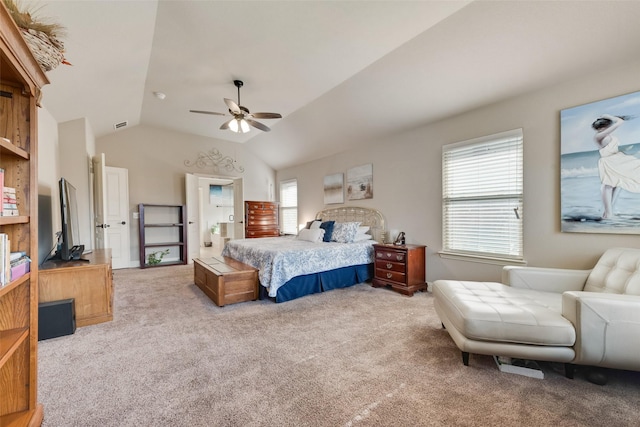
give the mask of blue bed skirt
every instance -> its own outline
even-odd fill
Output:
[[[278,303],[292,300],[307,295],[335,289],[347,287],[370,280],[373,276],[373,264],[361,264],[363,265],[350,266],[328,271],[295,277],[287,282],[278,289],[275,301]],[[266,289],[262,285],[260,290],[261,298],[267,294]]]

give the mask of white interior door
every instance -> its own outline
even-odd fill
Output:
[[[105,167],[106,187],[106,224],[108,224],[107,233],[109,245],[112,251],[112,265],[113,269],[124,268],[130,267],[130,235],[129,212],[128,169],[109,167]]]
[[[103,152],[98,156],[93,157],[94,183],[94,231],[95,249],[101,249],[109,247],[106,218],[106,193],[104,189],[106,180],[105,163],[105,154]]]
[[[192,174],[186,173],[185,178],[186,210],[187,212],[187,259],[189,264],[193,263],[193,259],[199,257],[200,249],[200,225],[199,214],[200,210],[199,201],[199,194],[198,190],[199,186],[199,178]]]

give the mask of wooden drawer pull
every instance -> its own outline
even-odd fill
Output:
[[[396,258],[398,261],[402,261],[404,257],[402,256],[404,255],[397,255]]]
[[[393,264],[389,263],[386,264],[387,269],[391,269],[393,266]]]
[[[391,279],[393,277],[392,273],[387,273],[386,275],[388,279]]]

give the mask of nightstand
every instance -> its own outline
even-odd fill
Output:
[[[393,290],[412,297],[414,292],[428,289],[425,280],[425,250],[426,246],[408,244],[399,246],[391,244],[374,244],[375,267],[372,285],[373,287],[391,286]]]

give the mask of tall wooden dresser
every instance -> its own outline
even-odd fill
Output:
[[[279,226],[278,202],[256,201],[245,201],[245,238],[277,237],[280,233]]]
[[[37,175],[37,145],[38,115],[36,106],[41,87],[49,83],[3,3],[0,1],[0,166],[3,176],[4,186],[16,188],[18,216],[0,216],[0,233],[4,233],[10,242],[10,246],[5,243],[4,251],[23,251],[33,260],[38,260],[37,211],[38,180]],[[37,401],[38,277],[38,262],[31,262],[30,272],[0,281],[0,426],[39,426],[43,418],[43,407]]]

